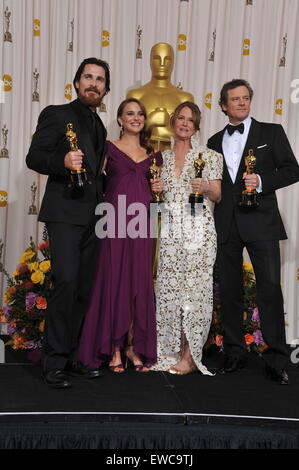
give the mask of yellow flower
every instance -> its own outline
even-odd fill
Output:
[[[39,263],[37,262],[31,262],[33,263],[29,263],[28,266],[30,271],[32,272],[34,271],[38,271],[39,269]]]
[[[15,278],[19,275],[19,273],[17,269],[13,274],[12,277]]]
[[[36,252],[34,251],[30,248],[29,248],[25,250],[25,251],[20,258],[20,264],[26,263],[26,262],[31,260],[35,255],[36,257]]]
[[[44,277],[45,277],[43,273],[42,272],[38,270],[38,271],[33,272],[31,276],[31,279],[34,284],[38,284],[38,283],[42,285],[44,282]]]
[[[8,295],[10,294],[5,293],[3,297],[3,300],[5,304],[9,304],[11,300],[10,296]]]
[[[40,261],[39,267],[40,271],[44,273],[47,273],[51,268],[51,264],[50,260],[46,260],[41,262]]]
[[[14,286],[7,288],[5,293],[4,294],[3,299],[4,303],[9,304],[14,300],[13,295],[16,291],[16,287]]]
[[[251,263],[247,261],[244,261],[243,264],[243,268],[244,270],[249,272],[253,272],[253,268]]]

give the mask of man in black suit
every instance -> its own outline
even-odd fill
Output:
[[[224,168],[222,184],[222,201],[215,206],[214,216],[218,240],[218,252],[217,259],[219,272],[221,295],[221,309],[224,332],[224,345],[226,360],[219,373],[235,372],[244,366],[246,349],[242,331],[243,317],[243,301],[242,278],[243,250],[246,246],[253,266],[256,278],[257,300],[260,316],[263,337],[269,347],[264,353],[267,374],[275,381],[281,384],[288,384],[288,378],[285,368],[288,361],[285,333],[283,301],[280,283],[280,259],[279,240],[287,238],[278,208],[275,190],[299,181],[299,167],[284,131],[281,125],[258,122],[249,116],[253,90],[245,80],[236,79],[225,84],[221,91],[219,104],[222,110],[229,118],[229,125],[209,139],[208,146],[224,155]],[[246,189],[253,189],[258,192],[259,206],[247,209],[240,208],[238,204],[244,185]],[[253,174],[246,174],[245,159],[251,148],[256,159],[256,164]]]
[[[43,377],[48,386],[56,388],[67,388],[71,386],[69,376],[80,376],[90,378],[100,377],[100,372],[83,366],[76,357],[80,329],[87,305],[95,267],[97,240],[95,234],[95,206],[102,201],[103,189],[102,167],[104,158],[106,135],[106,131],[96,111],[104,96],[110,89],[110,73],[108,64],[100,59],[88,58],[83,61],[79,67],[73,82],[78,98],[70,104],[46,107],[40,114],[37,127],[26,159],[27,167],[48,176],[47,184],[39,215],[39,220],[46,223],[50,241],[53,287],[46,314],[43,359]],[[70,186],[70,172],[82,167],[86,169],[88,183],[84,185],[83,189]],[[71,150],[66,135],[68,123],[73,124],[73,131],[77,134],[78,150]]]

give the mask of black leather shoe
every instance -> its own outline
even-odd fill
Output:
[[[247,361],[243,358],[236,358],[228,357],[225,362],[223,366],[219,369],[218,368],[218,373],[223,375],[227,373],[231,373],[243,369]]]
[[[94,368],[90,368],[84,365],[79,361],[71,361],[73,362],[68,362],[65,368],[65,373],[70,376],[87,378],[91,379],[92,378],[97,378],[101,376],[102,374],[99,370],[99,369]]]
[[[63,389],[70,388],[71,384],[68,378],[63,370],[51,370],[49,371],[44,373],[43,376],[44,381],[49,387],[59,389]]]
[[[283,369],[278,369],[270,366],[266,366],[266,373],[269,378],[279,384],[283,385],[287,385],[289,384],[289,380],[287,372]]]

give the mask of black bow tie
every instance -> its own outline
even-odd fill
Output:
[[[228,124],[226,127],[227,130],[230,136],[231,135],[237,130],[242,134],[244,133],[244,123],[240,123],[239,125],[235,126]]]

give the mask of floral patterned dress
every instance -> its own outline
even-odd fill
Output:
[[[212,317],[213,299],[213,268],[216,256],[216,235],[213,214],[213,204],[205,197],[193,217],[188,202],[189,196],[192,192],[191,179],[195,177],[194,161],[200,152],[205,163],[202,175],[210,180],[222,179],[223,159],[221,155],[212,150],[198,144],[196,138],[191,138],[192,148],[185,157],[185,162],[180,177],[175,176],[175,157],[172,150],[164,150],[163,155],[163,168],[161,174],[164,184],[164,190],[165,208],[162,214],[160,246],[158,258],[158,264],[156,288],[156,295],[158,350],[158,361],[153,370],[167,370],[180,360],[183,338],[187,340],[193,360],[198,368],[203,374],[212,375],[202,363],[202,350],[207,338]]]

